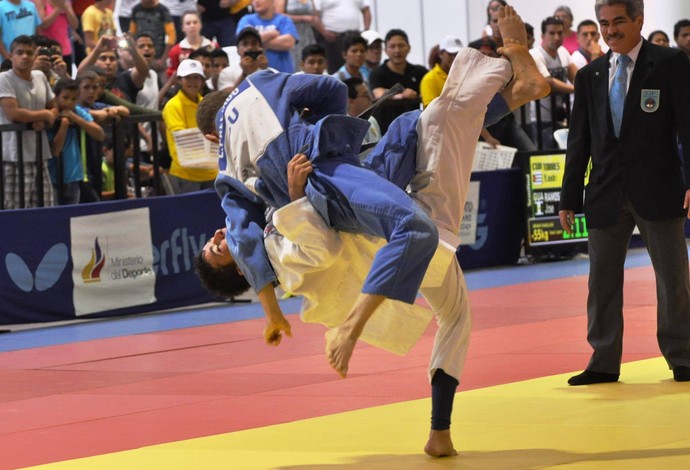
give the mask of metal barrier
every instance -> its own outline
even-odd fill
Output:
[[[43,160],[42,156],[43,146],[42,131],[33,131],[29,124],[16,123],[0,125],[0,153],[3,153],[2,164],[0,167],[0,210],[5,208],[5,171],[4,163],[13,161],[8,158],[6,161],[3,150],[3,134],[10,132],[15,132],[17,143],[17,160],[19,179],[19,203],[21,207],[26,207],[25,194],[25,179],[24,158],[22,132],[27,131],[31,131],[35,132],[36,138],[36,159],[37,167],[42,171],[37,171],[36,182],[38,201],[39,206],[45,206],[43,190],[43,173],[42,168]]]
[[[162,122],[161,113],[126,116],[116,123],[104,124],[111,126],[113,143],[115,178],[115,199],[128,199],[127,183],[129,179],[126,153],[128,145],[128,137],[130,137],[133,150],[132,161],[132,174],[134,197],[142,198],[140,171],[142,160],[141,156],[139,123],[151,123],[151,152],[153,168],[153,186],[156,196],[170,191],[165,183],[165,175],[160,172],[163,137],[159,135],[158,123]],[[15,132],[17,136],[17,158],[19,178],[19,202],[21,207],[25,207],[24,155],[21,135],[23,131],[32,131],[36,133],[37,167],[41,167],[43,162],[42,155],[43,143],[41,136],[44,131],[33,131],[28,124],[13,123],[0,126],[0,148],[2,148],[3,136],[9,132]],[[536,107],[536,144],[539,150],[545,149],[542,134],[544,126],[541,116],[540,100],[534,102]],[[528,114],[530,102],[518,111],[523,129],[533,138]],[[45,206],[43,190],[43,172],[38,170],[36,178],[37,195],[39,206]],[[5,209],[5,178],[4,165],[0,165],[0,209]],[[559,127],[567,127],[570,111],[570,99],[564,98],[566,120]],[[556,95],[552,94],[547,99],[551,99],[551,110],[556,109]],[[58,181],[62,180],[62,165],[58,166]],[[59,195],[62,188],[59,184],[57,190]],[[557,123],[553,121],[554,129]],[[385,102],[382,108],[386,107]]]
[[[535,144],[539,150],[547,150],[556,149],[559,147],[546,147],[543,137],[543,131],[545,127],[541,113],[541,106],[542,100],[537,100],[522,106],[519,110],[520,123],[523,129],[533,140],[536,138]],[[566,94],[558,94],[552,93],[545,99],[550,100],[550,104],[552,112],[551,126],[553,131],[559,129],[568,127],[571,112],[570,95]],[[555,122],[553,111],[560,107],[556,102],[557,98],[563,99],[563,107],[564,119]],[[535,105],[535,114],[534,129],[532,127],[532,123],[530,113],[530,106]],[[536,137],[533,130],[536,129]]]
[[[133,167],[132,171],[133,177],[134,194],[136,198],[142,198],[140,173],[141,161],[140,135],[138,123],[151,123],[151,151],[154,175],[153,182],[156,195],[160,195],[165,193],[162,177],[159,170],[160,166],[161,149],[159,145],[158,124],[162,119],[162,114],[141,114],[122,118],[120,122],[112,125],[113,129],[115,180],[115,199],[128,199],[127,183],[128,177],[126,151],[127,135],[132,135],[133,157]]]
[[[145,114],[126,117],[117,122],[105,123],[102,127],[111,126],[112,132],[115,174],[115,199],[128,199],[127,183],[129,178],[127,166],[127,138],[132,137],[133,155],[133,167],[134,195],[138,198],[142,197],[140,174],[141,158],[139,123],[151,123],[151,135],[152,147],[150,151],[153,158],[153,186],[157,195],[166,194],[160,170],[161,150],[158,126],[163,117],[159,114]],[[41,137],[44,131],[34,131],[30,124],[18,123],[0,125],[0,150],[3,144],[3,138],[7,133],[14,132],[17,138],[17,156],[16,160],[18,172],[19,208],[26,208],[24,153],[22,138],[22,133],[29,131],[36,133],[36,160],[37,168],[43,168],[43,141]],[[5,209],[6,176],[4,163],[12,161],[9,155],[3,157],[0,167],[0,210]],[[37,171],[35,184],[37,193],[37,199],[39,207],[46,206],[43,188],[44,171]],[[57,180],[62,182],[64,173],[62,158],[57,168]],[[62,190],[62,185],[57,185],[57,200],[61,200]]]

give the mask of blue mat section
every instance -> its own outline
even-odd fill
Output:
[[[175,312],[106,319],[67,325],[18,331],[0,335],[0,352],[10,351],[78,342],[186,328],[204,326],[261,318],[263,314],[260,304],[256,303],[244,304],[230,304]],[[301,298],[291,298],[279,302],[284,313],[298,312],[300,308]]]
[[[10,351],[131,335],[218,324],[260,318],[264,315],[258,302],[250,304],[230,304],[175,312],[112,318],[87,322],[12,332],[0,335],[0,352]],[[484,269],[466,273],[467,284],[471,290],[499,287],[574,276],[586,275],[588,271],[588,261],[584,256],[571,260],[516,266]],[[644,249],[632,249],[628,254],[626,268],[646,266],[651,264],[647,253]],[[301,298],[297,297],[280,301],[281,309],[287,314],[300,311]]]
[[[529,265],[484,269],[465,273],[466,280],[470,290],[490,288],[575,276],[588,275],[589,269],[589,261],[586,257],[582,256],[571,260],[546,262]],[[625,268],[632,268],[651,265],[651,261],[645,249],[633,249],[628,252]]]

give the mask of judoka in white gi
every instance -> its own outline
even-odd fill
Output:
[[[489,101],[510,80],[511,68],[506,60],[486,58],[476,51],[465,49],[458,54],[441,95],[419,117],[412,115],[405,117],[399,131],[411,122],[420,141],[412,162],[406,161],[404,153],[395,158],[369,162],[379,174],[403,186],[409,185],[410,193],[435,223],[439,233],[439,246],[426,274],[421,291],[431,307],[439,325],[430,362],[429,375],[432,385],[432,430],[424,451],[433,456],[456,455],[450,436],[450,417],[454,394],[459,381],[466,356],[471,325],[471,317],[467,291],[463,275],[455,256],[455,249],[460,243],[457,236],[462,218],[475,148]],[[376,311],[376,315],[346,316],[364,281],[375,254],[386,241],[365,235],[337,232],[331,229],[303,195],[306,176],[311,170],[311,162],[304,156],[296,156],[288,166],[288,181],[304,177],[301,194],[291,186],[290,195],[295,201],[276,210],[263,243],[277,277],[286,291],[304,296],[302,320],[320,322],[334,328],[327,335],[327,354],[332,366],[344,376],[357,338],[397,353],[406,353],[424,331],[432,313],[417,305],[410,305],[394,300],[385,300]],[[512,9],[508,7],[500,20],[506,30],[506,52],[514,63],[515,72],[525,102],[545,95],[548,87],[539,77],[526,49],[510,40],[524,37],[524,26]],[[220,229],[200,254],[223,253],[225,232]],[[405,167],[414,169],[406,182]],[[280,330],[290,334],[287,320]],[[273,336],[275,344],[281,340]]]

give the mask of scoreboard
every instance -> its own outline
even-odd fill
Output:
[[[586,219],[583,214],[576,214],[572,234],[565,232],[561,227],[558,213],[560,198],[560,193],[565,165],[565,153],[557,151],[541,152],[529,154],[523,165],[527,190],[527,202],[526,247],[553,249],[557,250],[559,246],[568,249],[574,248],[572,243],[585,243],[588,235]]]

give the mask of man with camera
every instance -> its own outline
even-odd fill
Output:
[[[238,23],[237,32],[241,32],[248,26],[252,26],[258,31],[269,65],[280,72],[291,73],[295,72],[291,52],[299,40],[297,30],[292,20],[288,16],[275,12],[274,0],[251,0],[254,13],[243,16]]]
[[[248,26],[241,30],[237,36],[238,41],[237,46],[238,53],[240,57],[240,62],[232,64],[221,71],[218,78],[218,90],[235,87],[246,77],[254,72],[268,68],[268,60],[263,51],[261,37],[258,31],[254,27]]]
[[[52,88],[59,78],[69,78],[68,67],[62,56],[62,48],[57,41],[44,37],[40,36],[36,39],[37,51],[34,62],[33,69],[43,72]]]

